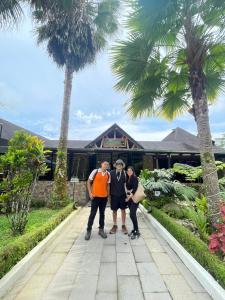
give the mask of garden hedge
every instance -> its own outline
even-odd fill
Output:
[[[208,271],[218,282],[225,289],[225,263],[220,260],[216,255],[210,253],[206,244],[192,233],[188,229],[177,223],[174,219],[170,217],[166,214],[153,206],[151,214],[159,221],[188,252]]]
[[[19,261],[43,239],[58,225],[73,211],[72,203],[59,211],[56,215],[49,219],[49,221],[41,226],[35,229],[31,232],[25,234],[20,237],[15,241],[12,242],[0,249],[0,279]]]

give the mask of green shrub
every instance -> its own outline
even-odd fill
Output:
[[[0,251],[0,279],[20,260],[31,250],[42,240],[59,224],[73,211],[71,204],[66,207],[58,212],[54,217],[50,218],[48,222],[41,226],[28,233],[23,235],[16,240],[3,247]]]
[[[179,205],[175,203],[169,203],[165,204],[162,208],[162,212],[163,211],[170,216],[175,218],[178,219],[183,219],[185,216],[184,208],[183,208]]]
[[[175,222],[175,220],[156,208],[152,208],[152,214],[177,240],[212,276],[216,279],[223,288],[225,288],[225,264],[217,256],[210,253],[206,244],[187,229],[180,225]]]
[[[150,207],[155,207],[160,208],[164,206],[164,205],[169,203],[173,201],[172,200],[170,196],[162,195],[159,197],[153,197],[150,199],[148,199],[148,198],[142,201],[142,204],[148,211]]]
[[[31,201],[31,205],[29,205],[33,208],[39,208],[46,207],[47,205],[46,200],[39,198],[32,198]]]

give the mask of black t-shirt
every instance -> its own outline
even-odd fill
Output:
[[[110,172],[111,177],[110,188],[110,194],[114,196],[121,196],[126,195],[125,188],[126,178],[125,171],[122,171],[117,173],[116,170],[114,170]]]
[[[137,192],[138,184],[138,178],[134,175],[133,175],[129,178],[127,175],[126,186],[127,190],[132,190],[132,193],[135,194],[136,190]]]

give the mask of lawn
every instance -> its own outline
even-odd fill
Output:
[[[60,210],[54,210],[46,208],[38,208],[40,209],[35,209],[31,211],[29,215],[28,222],[25,233],[31,232],[34,229],[42,225],[48,221],[52,217],[56,215],[59,211]],[[14,241],[19,238],[17,237],[19,236],[12,236],[9,226],[9,223],[7,217],[1,214],[0,219],[0,249],[4,246],[8,244],[9,242]]]

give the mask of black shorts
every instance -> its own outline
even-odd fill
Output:
[[[113,211],[117,211],[119,209],[126,209],[128,206],[126,200],[126,195],[119,196],[111,195],[111,208]]]

